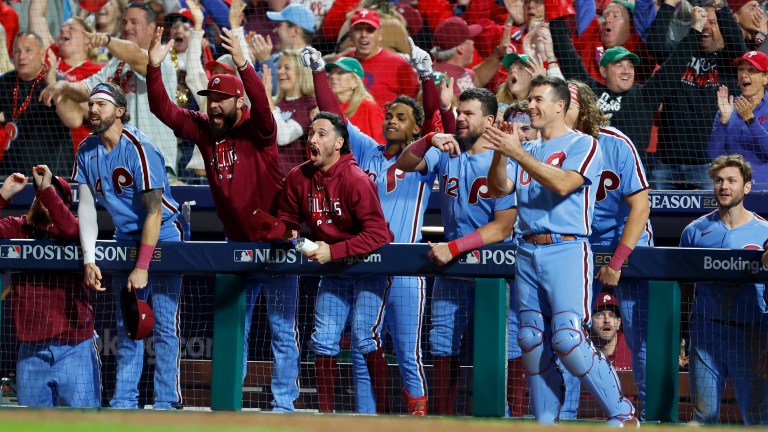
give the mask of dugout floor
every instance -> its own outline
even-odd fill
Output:
[[[3,430],[18,432],[39,431],[59,432],[101,431],[116,432],[128,431],[145,432],[205,431],[226,432],[240,430],[256,431],[359,432],[365,431],[382,432],[423,432],[504,431],[527,432],[552,430],[552,427],[538,425],[529,420],[489,420],[466,418],[416,418],[388,416],[293,414],[203,412],[177,411],[172,412],[100,410],[94,411],[51,409],[16,409],[0,409],[0,417]],[[561,425],[556,429],[583,431],[605,429],[602,422],[569,423]],[[670,425],[644,424],[643,427],[658,431],[678,431],[695,429],[689,425]],[[705,427],[707,431],[733,430],[743,428],[739,426]],[[750,428],[750,430],[768,430],[768,428]]]

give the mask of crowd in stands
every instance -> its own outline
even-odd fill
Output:
[[[607,358],[616,370],[633,368],[643,404],[646,337],[642,321],[627,313],[623,302],[648,289],[619,285],[621,266],[635,245],[652,246],[647,189],[708,189],[712,184],[711,159],[737,152],[754,170],[740,178],[754,189],[768,189],[768,112],[765,89],[768,84],[768,17],[759,1],[615,0],[422,0],[414,3],[379,0],[150,0],[127,3],[122,0],[25,0],[20,3],[0,1],[0,172],[10,174],[45,167],[33,180],[44,189],[59,183],[51,173],[65,173],[91,165],[105,132],[93,126],[106,122],[114,104],[129,133],[157,146],[152,162],[162,162],[169,184],[209,184],[229,241],[261,241],[247,221],[254,211],[272,211],[295,232],[307,221],[319,247],[307,257],[321,263],[371,252],[387,242],[419,242],[424,207],[437,177],[441,197],[468,198],[466,205],[442,203],[446,243],[434,244],[429,257],[440,265],[487,244],[510,240],[515,220],[521,221],[514,190],[494,186],[485,176],[495,171],[503,186],[517,178],[514,164],[499,163],[507,138],[534,144],[549,126],[531,127],[550,113],[541,93],[559,87],[567,97],[553,129],[604,149],[598,170],[587,147],[578,148],[598,187],[597,202],[623,183],[614,208],[553,241],[551,233],[520,235],[530,246],[589,238],[592,243],[616,247],[613,260],[598,272],[597,282],[618,292],[599,294],[589,342],[581,338],[578,353],[597,349],[594,374]],[[418,297],[388,297],[390,281],[374,280],[368,293],[344,276],[325,276],[319,288],[313,346],[321,412],[332,412],[340,334],[350,313],[354,327],[356,378],[368,382],[356,403],[358,412],[388,413],[384,392],[386,361],[379,341],[385,308],[417,317],[406,326],[421,328],[426,286],[423,278],[402,278],[391,287]],[[438,277],[433,293],[430,348],[434,358],[433,413],[453,414],[458,383],[458,354],[472,308],[471,281]],[[293,315],[270,321],[277,367],[273,377],[274,409],[292,412],[298,393],[298,360]],[[422,368],[420,332],[397,347],[403,380],[409,414],[427,414],[427,387]],[[296,304],[297,277],[288,275],[282,282],[249,278],[250,302],[260,294],[285,296],[271,307]],[[609,420],[635,424],[642,412],[613,413],[633,405],[621,397],[605,410]],[[510,411],[521,415],[525,371],[510,378]],[[568,369],[583,378],[594,369],[551,346]],[[509,370],[524,371],[522,357],[540,346],[509,347]],[[12,197],[29,178],[10,179],[5,191]],[[585,185],[587,168],[579,169],[578,186],[560,194],[566,196]],[[339,296],[345,299],[343,320],[332,316]],[[239,161],[259,168],[234,176]],[[394,339],[406,337],[396,324],[386,323]],[[162,202],[178,217],[169,189]],[[75,170],[75,180],[87,189],[88,175]],[[510,313],[510,340],[518,341],[517,328]],[[520,170],[520,187],[529,185],[532,177]],[[427,154],[430,146],[458,153]],[[561,169],[566,157],[545,161]],[[326,202],[336,187],[346,195]],[[164,326],[170,326],[175,314],[166,311]],[[467,152],[482,136],[486,144]],[[160,408],[181,406],[178,398]],[[576,214],[590,217],[593,206]],[[610,172],[611,156],[620,165]]]

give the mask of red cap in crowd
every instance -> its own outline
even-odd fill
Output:
[[[757,69],[762,72],[768,72],[768,55],[762,52],[758,51],[749,51],[742,56],[734,60],[733,63],[735,65],[742,61],[746,61],[750,63]]]
[[[287,229],[285,222],[265,212],[258,209],[253,212],[253,216],[251,220],[252,230],[255,234],[255,238],[251,241],[273,241],[280,240],[284,235]]]
[[[456,17],[451,17],[440,23],[436,28],[433,37],[433,45],[442,51],[448,50],[458,46],[469,39],[473,39],[481,33],[482,27],[476,24],[468,25],[462,18]]]
[[[245,95],[242,81],[237,77],[233,75],[221,74],[212,76],[209,81],[207,89],[199,91],[197,95],[206,96],[210,93],[213,92],[235,97],[244,97]]]
[[[731,9],[734,13],[739,11],[742,7],[748,3],[749,3],[753,0],[728,0],[727,2]]]
[[[91,13],[96,13],[110,0],[79,0],[78,4],[79,4],[80,8],[87,11]]]
[[[141,340],[147,338],[152,332],[154,324],[154,318],[152,309],[147,302],[141,300],[137,298],[136,290],[129,290],[125,286],[121,293],[121,307],[125,329],[130,339],[135,340]]]
[[[408,32],[410,35],[414,35],[420,32],[424,25],[423,19],[420,13],[415,9],[411,6],[407,4],[399,4],[395,10],[405,19]]]
[[[353,27],[358,24],[365,23],[370,25],[377,29],[381,27],[380,18],[377,12],[370,9],[364,8],[358,10],[354,12],[350,19],[350,26]]]
[[[190,9],[186,8],[182,8],[176,12],[171,13],[167,15],[165,19],[167,23],[171,24],[178,20],[183,20],[188,22],[193,25],[194,21],[194,17]]]

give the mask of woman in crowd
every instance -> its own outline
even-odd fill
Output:
[[[349,57],[342,57],[325,65],[331,89],[337,97],[343,111],[352,124],[356,125],[363,133],[373,138],[377,143],[385,143],[381,126],[384,119],[384,112],[365,88],[363,81],[364,73],[362,66],[356,59]]]

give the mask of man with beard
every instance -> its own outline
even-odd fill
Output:
[[[695,421],[708,424],[718,423],[721,400],[727,378],[732,381],[743,420],[746,425],[768,424],[768,379],[758,371],[758,358],[766,352],[768,341],[768,310],[764,297],[765,285],[752,283],[697,283],[690,327],[690,353],[689,374]],[[768,242],[768,222],[758,215],[744,208],[743,200],[751,190],[752,168],[741,155],[723,155],[712,161],[708,172],[713,182],[714,195],[718,205],[716,210],[694,221],[683,230],[680,247],[743,249],[765,249]],[[765,253],[762,262],[766,261]]]
[[[94,330],[94,317],[87,289],[74,273],[22,272],[11,275],[13,316],[19,348],[16,370],[19,405],[33,407],[64,406],[78,407],[101,407],[100,367]],[[33,167],[33,176],[37,194],[27,215],[6,217],[0,221],[0,239],[51,239],[64,242],[72,242],[78,238],[78,221],[69,208],[73,200],[71,186],[65,179],[53,176],[46,165]],[[19,173],[14,173],[7,177],[0,190],[0,209],[9,205],[13,196],[24,189],[30,179]]]
[[[178,137],[195,142],[201,151],[207,177],[219,217],[223,223],[225,236],[229,241],[246,242],[271,240],[264,237],[253,221],[256,210],[274,215],[276,203],[283,181],[279,168],[275,121],[270,110],[265,88],[252,66],[246,59],[237,36],[225,28],[222,35],[223,46],[230,54],[242,80],[234,75],[223,74],[211,76],[207,89],[198,93],[207,97],[207,113],[180,108],[171,101],[163,86],[160,65],[168,54],[172,41],[163,46],[160,42],[163,28],[158,28],[151,43],[147,78],[150,108],[155,115],[171,128]],[[298,381],[299,359],[298,333],[295,324],[298,282],[296,276],[251,277],[247,281],[248,296],[245,324],[244,370],[247,363],[247,346],[253,310],[259,293],[263,292],[267,299],[268,318],[273,339],[272,344],[275,361],[272,380],[273,404],[275,411],[294,411],[293,403],[299,395]],[[243,99],[247,95],[253,105],[248,107]]]
[[[321,264],[370,253],[394,240],[384,216],[375,185],[359,167],[351,153],[347,126],[340,116],[326,112],[319,112],[314,118],[308,133],[309,160],[291,170],[287,176],[279,206],[278,217],[286,223],[291,237],[297,237],[302,222],[308,226],[317,246],[314,250],[301,252],[310,260]],[[320,279],[315,307],[315,320],[311,346],[314,353],[320,413],[333,413],[337,365],[336,357],[339,353],[342,334],[347,322],[351,321],[352,343],[354,350],[362,355],[371,371],[386,369],[387,360],[383,355],[380,333],[383,323],[384,304],[391,281],[385,276],[358,277],[326,275]],[[378,380],[374,377],[374,392],[386,391],[386,380]],[[384,397],[377,398],[377,412],[385,412]]]
[[[542,138],[521,145],[518,136],[518,126],[505,127],[505,132],[490,125],[483,137],[497,156],[488,174],[488,191],[490,196],[505,196],[515,192],[519,203],[516,231],[519,231],[515,279],[520,327],[518,337],[529,379],[534,414],[538,422],[548,424],[558,421],[565,394],[563,376],[556,364],[556,359],[592,393],[608,419],[608,424],[615,427],[636,426],[638,422],[632,403],[622,396],[616,373],[588,341],[584,329],[591,321],[593,258],[588,240],[602,165],[602,153],[596,138],[572,131],[566,124],[566,113],[571,102],[571,92],[563,79],[538,76],[533,80],[528,107],[532,126],[540,132]]]
[[[117,351],[118,361],[115,393],[109,405],[114,408],[138,409],[138,386],[142,371],[144,352],[144,341],[128,339],[120,305],[120,294],[124,287],[135,291],[138,298],[145,301],[151,291],[155,322],[154,329],[154,347],[156,355],[154,385],[155,409],[175,409],[181,406],[179,374],[179,341],[177,315],[181,284],[181,274],[149,275],[148,270],[158,241],[178,242],[189,239],[189,230],[171,194],[162,153],[150,139],[133,126],[125,124],[130,120],[125,95],[115,83],[103,83],[94,87],[89,100],[89,126],[93,134],[88,137],[79,148],[73,178],[79,185],[79,228],[84,260],[84,282],[90,288],[105,292],[101,272],[95,261],[95,249],[98,232],[98,225],[94,197],[107,209],[115,227],[114,240],[140,242],[135,268],[129,275],[115,274],[112,278],[112,288],[116,302]]]
[[[405,172],[435,173],[440,180],[441,214],[447,242],[433,244],[428,256],[439,265],[446,264],[465,252],[510,238],[517,211],[515,195],[493,200],[487,192],[487,174],[495,154],[484,147],[483,132],[494,123],[498,108],[495,96],[487,89],[469,88],[459,96],[455,134],[431,133],[409,145],[399,157],[397,167]],[[462,338],[473,309],[474,279],[437,277],[435,281],[432,302],[432,327],[430,331],[430,347],[433,357],[435,410],[437,415],[453,415],[458,388],[459,368],[459,354]]]
[[[621,331],[622,320],[619,306],[616,298],[608,292],[601,292],[598,297],[597,304],[593,313],[592,321],[592,325],[590,329],[590,339],[592,343],[608,360],[617,371],[632,370],[632,353],[627,345],[622,329]]]

